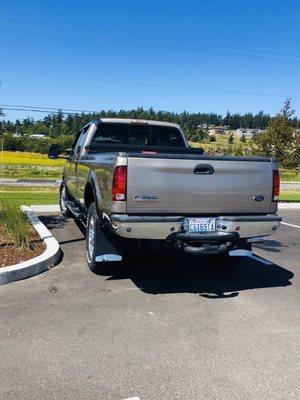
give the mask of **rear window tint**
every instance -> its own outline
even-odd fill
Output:
[[[107,123],[99,125],[91,144],[118,144],[150,146],[162,146],[185,147],[185,145],[180,132],[177,128],[152,125],[123,124]]]

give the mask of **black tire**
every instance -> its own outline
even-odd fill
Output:
[[[73,215],[71,211],[66,207],[65,202],[66,201],[68,200],[67,190],[65,185],[63,181],[60,186],[59,193],[59,205],[61,213],[64,217],[69,218],[73,217]]]
[[[100,274],[112,273],[116,271],[117,267],[119,267],[121,262],[120,261],[116,262],[111,261],[107,262],[96,262],[97,250],[97,245],[99,246],[101,239],[100,233],[102,228],[101,225],[101,221],[97,213],[95,203],[92,203],[89,207],[87,215],[86,228],[86,257],[88,266],[91,271],[95,273]]]

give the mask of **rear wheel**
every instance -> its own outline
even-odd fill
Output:
[[[102,230],[101,221],[97,213],[95,203],[92,203],[88,210],[86,226],[86,253],[87,263],[90,270],[95,273],[113,273],[120,264],[120,261],[107,261],[97,262],[96,259],[97,255],[100,255],[101,250],[97,250],[103,248],[103,235],[101,231]]]
[[[73,216],[73,215],[66,205],[66,201],[68,200],[67,194],[67,190],[65,185],[64,182],[62,182],[60,187],[59,194],[59,203],[61,214],[65,217],[69,218]]]

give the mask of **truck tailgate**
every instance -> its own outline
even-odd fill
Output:
[[[236,214],[269,213],[272,193],[272,161],[267,159],[245,159],[229,157],[212,157],[200,159],[195,157],[151,155],[139,156],[129,155],[128,160],[127,213],[164,214],[220,214]]]

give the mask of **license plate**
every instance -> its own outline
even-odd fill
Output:
[[[212,232],[216,231],[216,219],[208,218],[198,218],[196,219],[189,219],[188,221],[188,225],[189,233],[193,233],[198,232],[196,233],[208,232]]]

